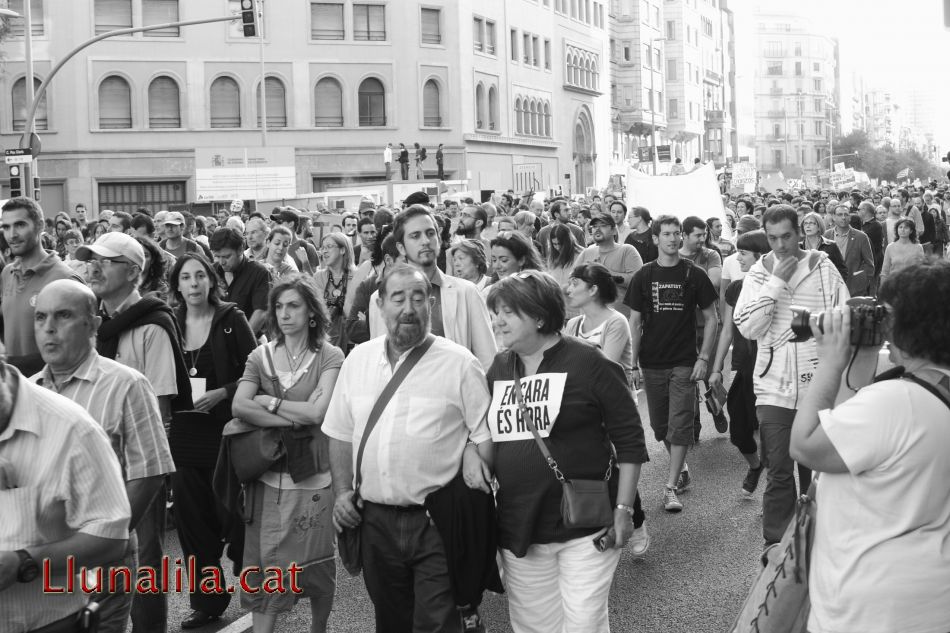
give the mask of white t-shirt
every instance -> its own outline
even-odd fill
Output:
[[[950,428],[950,408],[921,387],[906,380],[890,380],[870,385],[836,408],[818,413],[823,429],[851,472],[821,475],[817,494],[818,510],[810,580],[812,608],[807,628],[814,633],[946,633],[950,627]]]
[[[741,270],[741,266],[738,260],[738,253],[734,253],[724,258],[722,265],[722,278],[731,280],[732,281],[743,279],[746,273]]]

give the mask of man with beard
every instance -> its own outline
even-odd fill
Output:
[[[356,347],[343,364],[322,428],[330,440],[330,461],[335,499],[333,521],[337,530],[360,527],[363,578],[375,608],[377,631],[442,631],[455,633],[484,631],[476,611],[477,603],[457,608],[450,573],[450,541],[446,541],[439,513],[434,511],[430,494],[447,486],[459,472],[466,443],[474,443],[482,459],[491,459],[490,436],[485,417],[491,399],[479,361],[466,349],[442,337],[430,335],[429,326],[439,300],[424,270],[399,264],[383,278],[375,302],[385,323],[386,334]],[[378,414],[378,431],[366,426],[371,406],[413,352],[419,357]],[[414,255],[422,224],[434,223],[428,214],[416,213],[401,232]],[[354,494],[355,454],[366,455],[359,465],[359,497]]]
[[[623,300],[632,278],[643,265],[640,255],[636,248],[628,244],[618,244],[615,240],[616,223],[612,215],[606,213],[594,217],[589,224],[593,244],[585,249],[581,254],[578,264],[585,263],[597,263],[606,267],[613,277],[618,287],[617,300],[609,305],[629,318],[630,314],[630,309]]]
[[[434,218],[428,208],[422,205],[412,205],[396,217],[393,228],[393,235],[400,253],[409,265],[422,271],[432,286],[433,302],[431,320],[431,333],[450,339],[468,349],[482,362],[484,368],[490,367],[497,349],[487,308],[474,283],[441,273],[436,263],[441,246],[438,227]],[[370,336],[374,338],[385,334],[386,328],[376,300],[377,292],[370,304]]]
[[[7,347],[7,362],[16,367],[25,375],[31,375],[42,369],[43,361],[35,341],[33,330],[34,310],[36,295],[49,283],[56,280],[70,278],[83,282],[54,252],[45,252],[39,240],[45,223],[42,207],[35,201],[26,197],[16,197],[7,201],[0,210],[0,228],[14,258],[13,262],[4,268],[0,274],[0,308],[3,318],[3,339]]]
[[[462,238],[477,240],[485,246],[486,252],[490,252],[490,241],[483,237],[483,232],[489,225],[489,218],[487,213],[483,208],[473,205],[465,205],[461,211],[458,218],[458,227],[455,233]]]

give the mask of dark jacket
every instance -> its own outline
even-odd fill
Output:
[[[884,229],[879,221],[872,219],[862,224],[861,229],[868,237],[871,247],[872,254],[874,258],[874,272],[875,276],[879,275],[883,266],[884,250],[886,245],[884,239]]]
[[[446,554],[450,582],[456,605],[476,607],[480,604],[485,590],[503,593],[496,560],[497,546],[495,507],[493,496],[478,490],[469,489],[460,473],[448,484],[426,496],[425,508],[440,534]]]
[[[836,243],[826,238],[822,237],[822,242],[816,250],[827,254],[831,263],[835,266],[844,281],[848,280],[847,269],[840,251]],[[804,239],[800,244],[801,249],[807,249]]]
[[[849,228],[847,251],[842,256],[848,273],[843,277],[851,297],[868,296],[875,267],[874,259],[872,254],[870,241],[865,233],[853,228]],[[825,238],[834,241],[835,237],[835,227],[825,232]]]
[[[152,297],[144,297],[126,310],[112,317],[102,313],[103,320],[98,329],[96,345],[99,354],[111,359],[115,359],[121,334],[132,329],[146,325],[157,325],[165,331],[169,338],[172,346],[176,376],[177,395],[171,399],[171,411],[189,410],[193,408],[190,385],[181,346],[181,332],[170,307],[160,299]]]

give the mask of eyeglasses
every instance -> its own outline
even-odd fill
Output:
[[[131,262],[125,260],[110,258],[90,258],[86,263],[95,267],[100,267],[104,266],[109,267],[113,265],[120,264],[131,264]]]

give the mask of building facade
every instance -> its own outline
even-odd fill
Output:
[[[838,45],[836,40],[820,32],[810,19],[788,12],[760,12],[755,15],[757,64],[754,81],[756,138],[756,162],[760,171],[771,172],[782,171],[786,177],[795,177],[827,169],[832,129],[838,125],[834,109],[840,104],[838,73]]]
[[[606,183],[609,173],[609,99],[606,95],[607,9],[593,0],[432,0],[355,0],[279,2],[268,0],[262,3],[264,42],[242,36],[240,21],[166,29],[105,39],[79,52],[51,82],[35,123],[44,148],[38,162],[45,207],[54,212],[83,202],[93,209],[166,208],[195,201],[196,149],[261,147],[260,90],[263,57],[267,147],[292,148],[298,194],[318,192],[332,186],[384,179],[383,149],[388,142],[427,147],[426,177],[435,178],[435,147],[444,143],[446,179],[467,179],[471,190],[543,190],[561,185],[567,193]],[[228,15],[239,11],[239,0],[31,0],[34,69],[38,84],[70,50],[88,38],[111,30]],[[0,135],[6,148],[17,146],[25,123],[25,78],[23,24],[14,24],[2,45],[4,60],[0,83]],[[10,9],[22,8],[22,0],[9,0]]]

